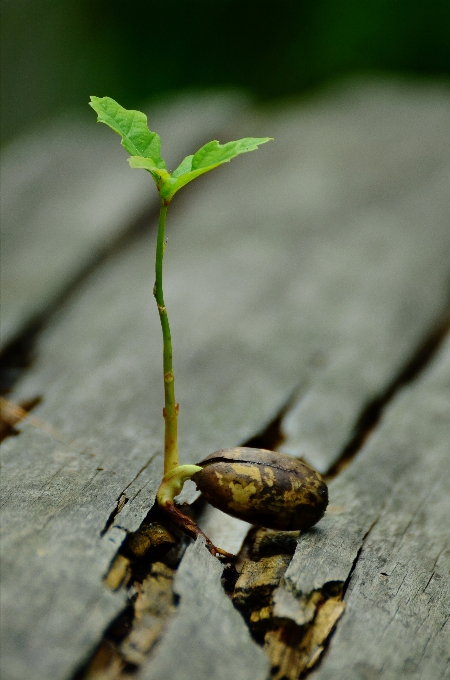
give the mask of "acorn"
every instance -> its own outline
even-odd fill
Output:
[[[262,449],[240,447],[221,450],[211,454],[197,465],[203,469],[193,475],[192,479],[209,503],[221,511],[255,525],[280,530],[305,530],[317,523],[323,516],[328,503],[328,492],[326,484],[318,473],[308,465],[288,455]]]

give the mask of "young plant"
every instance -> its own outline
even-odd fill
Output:
[[[327,488],[320,475],[307,465],[287,455],[258,449],[242,448],[227,449],[213,453],[197,465],[179,465],[177,425],[179,406],[175,398],[175,386],[172,362],[172,343],[168,316],[163,291],[163,261],[165,246],[165,232],[167,211],[176,192],[197,177],[229,161],[240,154],[255,150],[272,138],[246,138],[222,144],[215,140],[204,145],[195,154],[187,156],[171,174],[160,154],[161,141],[158,134],[149,130],[146,117],[142,112],[125,109],[109,97],[91,97],[90,105],[98,114],[98,121],[106,124],[122,137],[122,144],[131,156],[128,160],[131,167],[144,169],[151,174],[160,197],[160,211],[156,251],[154,295],[159,313],[163,338],[163,366],[165,403],[163,413],[165,424],[164,451],[164,475],[157,493],[157,503],[183,531],[194,537],[202,534],[211,553],[218,556],[231,557],[228,553],[214,546],[195,523],[177,508],[174,499],[181,491],[186,480],[193,479],[209,502],[229,514],[262,526],[279,529],[305,529],[313,525],[323,516],[328,500]]]

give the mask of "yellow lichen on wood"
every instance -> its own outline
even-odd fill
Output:
[[[167,619],[173,612],[175,608],[173,588],[173,579],[174,571],[161,562],[155,562],[152,566],[150,574],[146,577],[142,583],[135,583],[134,588],[137,594],[134,607],[135,615],[132,629],[120,646],[120,651],[127,662],[139,665],[144,663],[146,657],[162,634]]]
[[[272,667],[276,671],[271,677],[275,680],[296,680],[303,671],[311,668],[317,663],[324,649],[325,644],[336,623],[344,611],[345,605],[339,597],[335,597],[327,599],[318,607],[316,617],[312,623],[304,626],[298,626],[288,620],[274,630],[269,630],[265,636],[265,649],[270,659]]]
[[[165,527],[158,523],[143,524],[136,532],[129,534],[127,541],[127,548],[132,552],[135,557],[139,558],[146,554],[151,549],[155,550],[164,546],[168,548],[175,546],[177,542],[173,534]]]
[[[112,590],[117,590],[122,585],[126,585],[131,575],[131,564],[128,558],[120,554],[118,554],[114,560],[104,580],[106,586]]]

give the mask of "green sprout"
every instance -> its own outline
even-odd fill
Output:
[[[165,230],[167,211],[173,197],[179,189],[197,177],[229,161],[236,156],[255,149],[272,138],[246,138],[221,145],[218,141],[211,141],[200,148],[195,154],[187,156],[173,172],[169,173],[160,154],[160,136],[148,129],[146,116],[141,112],[123,109],[114,99],[91,97],[91,105],[98,115],[98,121],[106,124],[122,137],[122,144],[131,155],[130,167],[146,169],[153,176],[160,198],[160,213],[157,239],[154,292],[161,323],[163,339],[163,366],[165,405],[163,411],[165,426],[164,451],[164,474],[156,496],[158,505],[180,529],[192,537],[203,536],[211,553],[217,557],[233,558],[225,551],[216,547],[194,522],[177,507],[174,499],[181,491],[186,480],[192,479],[208,502],[226,513],[254,524],[278,530],[307,530],[323,517],[328,501],[327,487],[319,474],[305,463],[282,453],[259,449],[241,447],[220,450],[209,455],[197,465],[179,465],[177,424],[179,408],[175,398],[175,386],[172,359],[172,343],[167,311],[163,293],[163,260],[165,248]]]
[[[159,313],[163,338],[163,366],[165,403],[163,413],[165,424],[164,449],[164,475],[157,494],[157,502],[186,532],[196,536],[202,531],[174,505],[174,497],[180,493],[185,481],[203,469],[197,465],[179,465],[177,421],[179,406],[175,398],[175,384],[172,360],[172,342],[167,310],[163,292],[163,261],[165,246],[165,232],[167,211],[176,192],[197,177],[216,168],[243,153],[255,150],[262,144],[268,142],[272,138],[246,138],[222,144],[215,140],[204,145],[195,154],[187,156],[171,174],[160,154],[161,142],[158,134],[149,130],[146,115],[138,111],[125,109],[110,97],[93,97],[89,105],[97,112],[99,122],[106,124],[122,137],[122,145],[131,156],[128,160],[131,167],[144,169],[151,174],[160,197],[160,211],[156,250],[154,295]],[[207,545],[212,552],[228,556],[225,552],[213,546],[207,538]]]

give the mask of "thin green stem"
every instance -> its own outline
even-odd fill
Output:
[[[178,449],[177,423],[179,407],[175,400],[174,377],[172,362],[172,346],[170,328],[163,293],[162,277],[163,273],[163,261],[165,246],[165,231],[166,217],[169,204],[165,200],[161,200],[156,252],[154,296],[156,300],[161,323],[163,338],[163,359],[165,406],[163,412],[165,423],[164,458],[164,474],[179,466]]]

